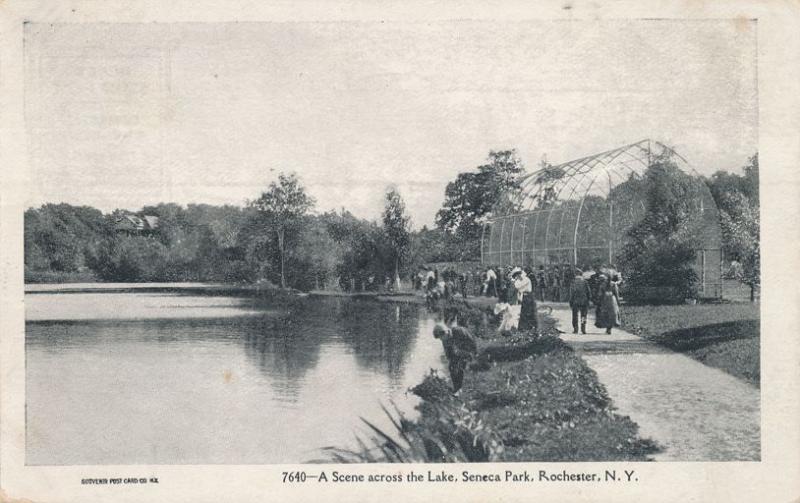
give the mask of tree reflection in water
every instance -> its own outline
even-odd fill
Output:
[[[403,367],[411,349],[419,322],[419,306],[402,304],[387,304],[370,301],[341,298],[314,298],[300,298],[286,306],[285,314],[271,317],[259,317],[248,320],[245,340],[247,354],[270,379],[277,379],[276,385],[283,392],[296,392],[301,386],[305,374],[316,366],[321,346],[343,344],[351,351],[358,365],[366,370],[387,375],[393,381],[400,379]]]
[[[78,350],[82,347],[113,344],[118,351],[140,352],[141,342],[150,340],[161,345],[183,345],[189,353],[217,344],[243,344],[246,357],[255,364],[279,398],[293,403],[302,388],[307,374],[319,364],[321,349],[326,346],[344,347],[361,369],[386,376],[394,384],[398,383],[413,345],[420,320],[419,306],[410,304],[383,303],[362,299],[310,297],[275,302],[252,299],[244,300],[242,307],[254,308],[264,314],[221,318],[184,318],[162,319],[47,321],[27,323],[26,345],[55,353],[70,348]]]

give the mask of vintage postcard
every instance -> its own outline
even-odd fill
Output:
[[[485,501],[796,501],[800,496],[800,442],[796,267],[800,193],[798,101],[800,7],[789,2],[535,3],[348,3],[182,3],[8,2],[0,4],[3,27],[0,68],[2,315],[0,421],[0,501],[10,501]]]

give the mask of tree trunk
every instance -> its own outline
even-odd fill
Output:
[[[755,302],[755,286],[754,284],[750,284],[750,300],[751,302]]]
[[[399,292],[401,288],[401,283],[399,275],[399,256],[395,261],[395,280],[396,290]]]
[[[286,287],[285,274],[284,270],[285,266],[284,253],[284,230],[280,229],[277,233],[279,247],[280,261],[280,280],[281,288],[285,289]]]

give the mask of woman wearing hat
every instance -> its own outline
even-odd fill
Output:
[[[530,330],[538,330],[538,324],[536,307],[531,280],[527,276],[521,268],[517,267],[512,270],[511,275],[518,297],[518,299],[521,305],[519,325],[519,330],[523,331]]]
[[[619,318],[619,293],[616,285],[612,278],[606,278],[601,285],[601,289],[596,322],[597,328],[606,328],[606,334],[610,334],[613,327],[619,326],[620,323]]]

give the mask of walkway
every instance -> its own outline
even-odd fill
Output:
[[[618,413],[629,416],[640,426],[640,435],[657,441],[665,449],[655,459],[661,461],[739,461],[760,459],[760,393],[759,389],[732,376],[616,328],[611,335],[606,335],[605,330],[594,328],[591,313],[586,335],[572,335],[571,314],[567,306],[555,304],[552,316],[557,320],[559,329],[566,332],[560,337],[575,349],[595,372],[608,391]]]

